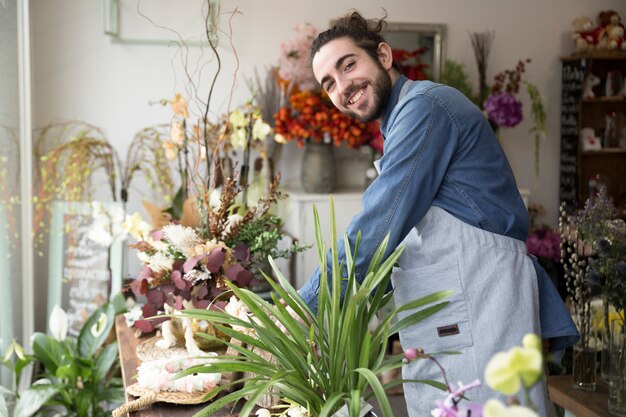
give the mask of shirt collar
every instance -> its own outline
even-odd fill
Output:
[[[408,79],[405,75],[400,75],[394,84],[385,110],[382,119],[381,128],[381,132],[384,134],[387,130],[387,123],[391,112],[398,102],[400,93],[403,86]]]

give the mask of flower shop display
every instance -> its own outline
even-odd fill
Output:
[[[566,268],[566,276],[568,280],[568,289],[573,301],[574,313],[580,317],[579,322],[582,342],[592,351],[594,361],[596,356],[595,351],[601,351],[601,361],[600,368],[602,378],[611,382],[610,372],[623,376],[625,368],[619,357],[613,357],[608,348],[615,342],[612,332],[615,322],[624,325],[623,313],[626,296],[626,237],[626,223],[618,218],[616,210],[604,187],[599,187],[598,193],[587,200],[584,207],[571,215],[567,214],[564,207],[561,208],[562,245],[564,258],[569,258]],[[595,292],[601,295],[601,311],[595,319],[591,316],[590,299]],[[624,391],[626,384],[622,383],[623,377],[614,379],[613,389]],[[623,328],[617,332],[623,335]],[[617,398],[614,391],[612,398]]]
[[[583,209],[576,212],[575,222],[581,239],[586,244],[588,251],[588,269],[585,281],[591,288],[601,293],[602,301],[602,312],[596,326],[600,334],[601,364],[600,368],[603,379],[609,383],[609,410],[616,415],[626,415],[626,364],[622,350],[624,343],[624,310],[626,306],[626,222],[618,217],[618,213],[604,187],[600,187],[597,195],[587,200]]]
[[[148,320],[144,319],[157,315],[167,305],[177,310],[190,306],[194,308],[223,307],[227,300],[218,297],[227,290],[226,279],[242,287],[254,287],[260,283],[258,270],[265,268],[267,256],[280,257],[289,256],[292,250],[301,250],[297,245],[282,251],[277,248],[277,243],[282,237],[279,218],[269,212],[270,207],[280,196],[277,180],[271,183],[267,196],[262,197],[254,207],[238,212],[242,205],[236,200],[241,190],[233,179],[227,178],[224,183],[220,193],[215,193],[206,213],[207,223],[201,227],[194,228],[177,224],[166,225],[160,230],[145,234],[145,229],[134,233],[139,242],[132,246],[138,250],[138,255],[145,266],[130,286],[137,296],[145,296],[147,301],[141,309],[144,318],[133,318],[131,325],[144,332],[151,332],[162,319]]]
[[[581,240],[575,217],[569,215],[565,209],[565,205],[560,206],[559,227],[561,234],[561,261],[563,265],[567,291],[569,296],[574,320],[580,334],[580,338],[573,349],[572,375],[574,388],[585,391],[595,391],[596,383],[596,371],[597,341],[593,324],[591,304],[592,295],[590,286],[586,280],[588,264],[586,255],[585,243]]]
[[[272,304],[252,292],[227,282],[233,294],[240,302],[239,307],[228,312],[209,310],[185,310],[180,313],[190,318],[203,319],[212,322],[232,339],[227,344],[234,354],[220,355],[215,362],[185,370],[181,374],[224,372],[236,370],[246,373],[228,385],[235,390],[214,401],[201,412],[208,416],[228,404],[246,400],[239,415],[246,416],[250,415],[258,401],[269,394],[282,402],[272,413],[307,416],[332,416],[344,406],[345,415],[359,416],[364,401],[376,396],[384,416],[393,416],[384,388],[403,382],[396,381],[383,385],[376,375],[402,366],[402,353],[385,359],[389,336],[404,327],[432,315],[448,304],[442,300],[450,294],[445,291],[427,296],[406,305],[400,306],[384,317],[378,317],[381,308],[391,301],[392,293],[385,294],[391,270],[403,249],[395,250],[386,261],[382,261],[386,240],[373,257],[364,281],[359,285],[354,278],[353,251],[358,250],[358,242],[347,251],[346,259],[338,260],[335,231],[331,229],[333,272],[326,269],[325,248],[321,241],[319,219],[316,212],[316,226],[321,272],[318,313],[313,313],[272,262],[277,280],[267,278],[273,289]],[[347,275],[345,298],[342,303],[340,264],[343,274]],[[398,312],[416,310],[400,321],[393,321]],[[331,199],[331,224],[334,224],[333,204]],[[219,385],[218,390],[228,390],[227,385]],[[443,388],[443,384],[432,381],[433,385]],[[228,305],[232,308],[236,305],[234,300]]]
[[[311,44],[318,30],[309,24],[304,24],[297,27],[298,35],[292,40],[281,45],[281,56],[279,72],[284,88],[291,88],[287,105],[282,106],[274,116],[274,127],[275,137],[278,142],[297,141],[298,146],[305,148],[301,173],[302,188],[307,192],[329,193],[334,189],[335,175],[336,170],[332,145],[357,149],[370,143],[380,136],[377,122],[364,123],[345,115],[336,109],[328,97],[319,87],[314,77],[309,60]],[[307,149],[311,143],[315,150]],[[306,165],[312,160],[316,161],[310,165]],[[311,155],[323,155],[323,157],[315,157]]]

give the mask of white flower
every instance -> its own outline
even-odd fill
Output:
[[[49,321],[49,331],[53,338],[59,341],[63,341],[67,337],[68,329],[68,318],[66,312],[57,305],[55,305],[52,310]]]
[[[97,338],[97,337],[101,336],[105,329],[107,324],[107,316],[106,314],[102,312],[99,316],[97,322],[91,327],[90,331],[93,337]]]
[[[90,230],[89,229],[88,237],[90,240],[103,247],[108,247],[112,244],[113,240],[113,236],[111,234],[103,224],[99,222],[95,222]]]
[[[211,193],[209,197],[209,205],[214,211],[219,209],[221,205],[221,191],[217,189],[214,189]]]
[[[211,279],[211,275],[209,271],[203,270],[192,269],[192,270],[188,272],[183,275],[183,279],[184,279],[193,283],[195,283],[199,281],[205,281]]]
[[[125,212],[122,207],[115,205],[107,208],[102,203],[96,202],[92,202],[92,215],[94,222],[92,227],[88,235],[89,239],[104,247],[109,247],[115,238],[125,238],[126,234],[122,226],[124,220]]]
[[[124,222],[122,224],[122,229],[125,233],[130,235],[137,240],[141,240],[145,241],[148,237],[151,230],[151,226],[146,222],[141,217],[140,213],[136,212],[132,215],[126,215]]]
[[[291,408],[287,411],[287,415],[290,417],[308,417],[309,415],[307,409],[301,406],[296,406]]]
[[[257,411],[255,414],[256,416],[263,417],[271,417],[271,414],[269,410],[264,408],[262,408],[258,410]]]
[[[287,142],[286,138],[281,134],[275,134],[274,138],[275,142],[282,144],[286,144]]]
[[[125,320],[128,327],[132,327],[136,321],[143,319],[143,314],[140,306],[138,305],[133,306],[128,312],[124,313]]]
[[[162,230],[165,238],[178,250],[186,256],[190,255],[195,247],[201,243],[201,241],[196,232],[193,228],[180,225],[170,225],[164,226]]]
[[[238,214],[233,214],[229,216],[228,217],[224,228],[223,235],[228,235],[234,226],[235,226],[243,220],[243,216],[242,216]]]
[[[165,254],[161,252],[158,252],[149,258],[149,261],[147,265],[153,272],[157,273],[164,272],[168,272],[172,270],[174,261]]]
[[[501,402],[497,400],[492,399],[487,401],[484,405],[483,410],[483,417],[539,417],[537,413],[529,408],[517,405],[506,406]]]
[[[265,137],[269,135],[272,129],[271,128],[269,124],[265,123],[264,123],[262,119],[258,118],[259,119],[256,119],[252,129],[252,134],[253,138],[257,140],[261,140],[265,139]]]

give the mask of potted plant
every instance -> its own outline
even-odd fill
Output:
[[[395,309],[384,318],[378,314],[392,299],[392,293],[385,292],[390,280],[391,271],[402,251],[401,246],[386,259],[382,259],[388,240],[384,240],[373,257],[363,282],[359,284],[355,278],[354,254],[358,251],[358,238],[352,247],[346,238],[346,259],[338,260],[333,202],[331,198],[332,247],[332,271],[327,269],[325,258],[326,249],[322,242],[318,214],[314,213],[321,272],[318,312],[314,313],[276,267],[271,257],[270,262],[277,278],[277,282],[266,276],[273,289],[271,304],[252,292],[228,282],[232,292],[241,304],[239,309],[234,309],[235,301],[229,303],[231,313],[207,310],[186,310],[181,313],[191,318],[208,320],[232,338],[228,345],[234,354],[221,356],[213,363],[187,369],[182,374],[201,372],[243,372],[245,376],[217,389],[228,391],[234,384],[244,384],[240,388],[215,400],[201,412],[208,416],[228,404],[246,400],[239,415],[248,416],[262,397],[270,394],[280,399],[288,413],[293,410],[303,416],[331,416],[343,407],[346,415],[359,416],[364,401],[376,396],[384,417],[393,415],[384,389],[405,382],[400,380],[382,384],[377,377],[383,372],[402,367],[403,354],[386,357],[389,337],[405,327],[420,321],[445,307],[449,303],[441,300],[450,295],[450,291],[439,292],[419,299]],[[413,311],[409,316],[394,322],[398,312]],[[426,383],[445,389],[445,384],[433,381],[412,381]],[[345,290],[342,297],[342,280]]]
[[[10,368],[13,372],[14,383],[11,390],[3,387],[0,391],[0,416],[29,417],[33,415],[66,415],[92,417],[109,415],[112,405],[122,403],[124,399],[124,391],[119,373],[118,352],[117,342],[111,341],[109,336],[113,327],[115,315],[124,310],[123,298],[119,296],[95,310],[84,324],[77,339],[68,335],[68,317],[61,308],[55,306],[50,317],[49,334],[36,332],[31,339],[32,354],[27,354],[21,346],[14,341],[4,353],[1,364]],[[30,369],[28,365],[36,362],[35,382],[24,390],[18,391],[20,377],[24,377]],[[11,404],[8,408],[6,402]]]

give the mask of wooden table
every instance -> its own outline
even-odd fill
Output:
[[[560,375],[558,376],[550,376],[548,379],[548,394],[551,401],[574,414],[577,417],[606,417],[610,415],[608,411],[608,385],[598,379],[595,392],[587,392],[574,389],[571,375]]]
[[[147,338],[138,338],[134,336],[134,332],[127,326],[123,315],[118,315],[115,324],[124,387],[131,385],[136,382],[137,368],[141,362],[136,355],[136,346]],[[196,405],[179,405],[164,403],[157,403],[141,411],[129,413],[129,417],[175,417],[192,416],[197,412],[206,407],[208,403]],[[236,416],[239,414],[231,414],[232,407],[228,407],[213,414],[213,416],[220,417],[227,417]],[[136,399],[127,393],[126,396],[127,401]]]

